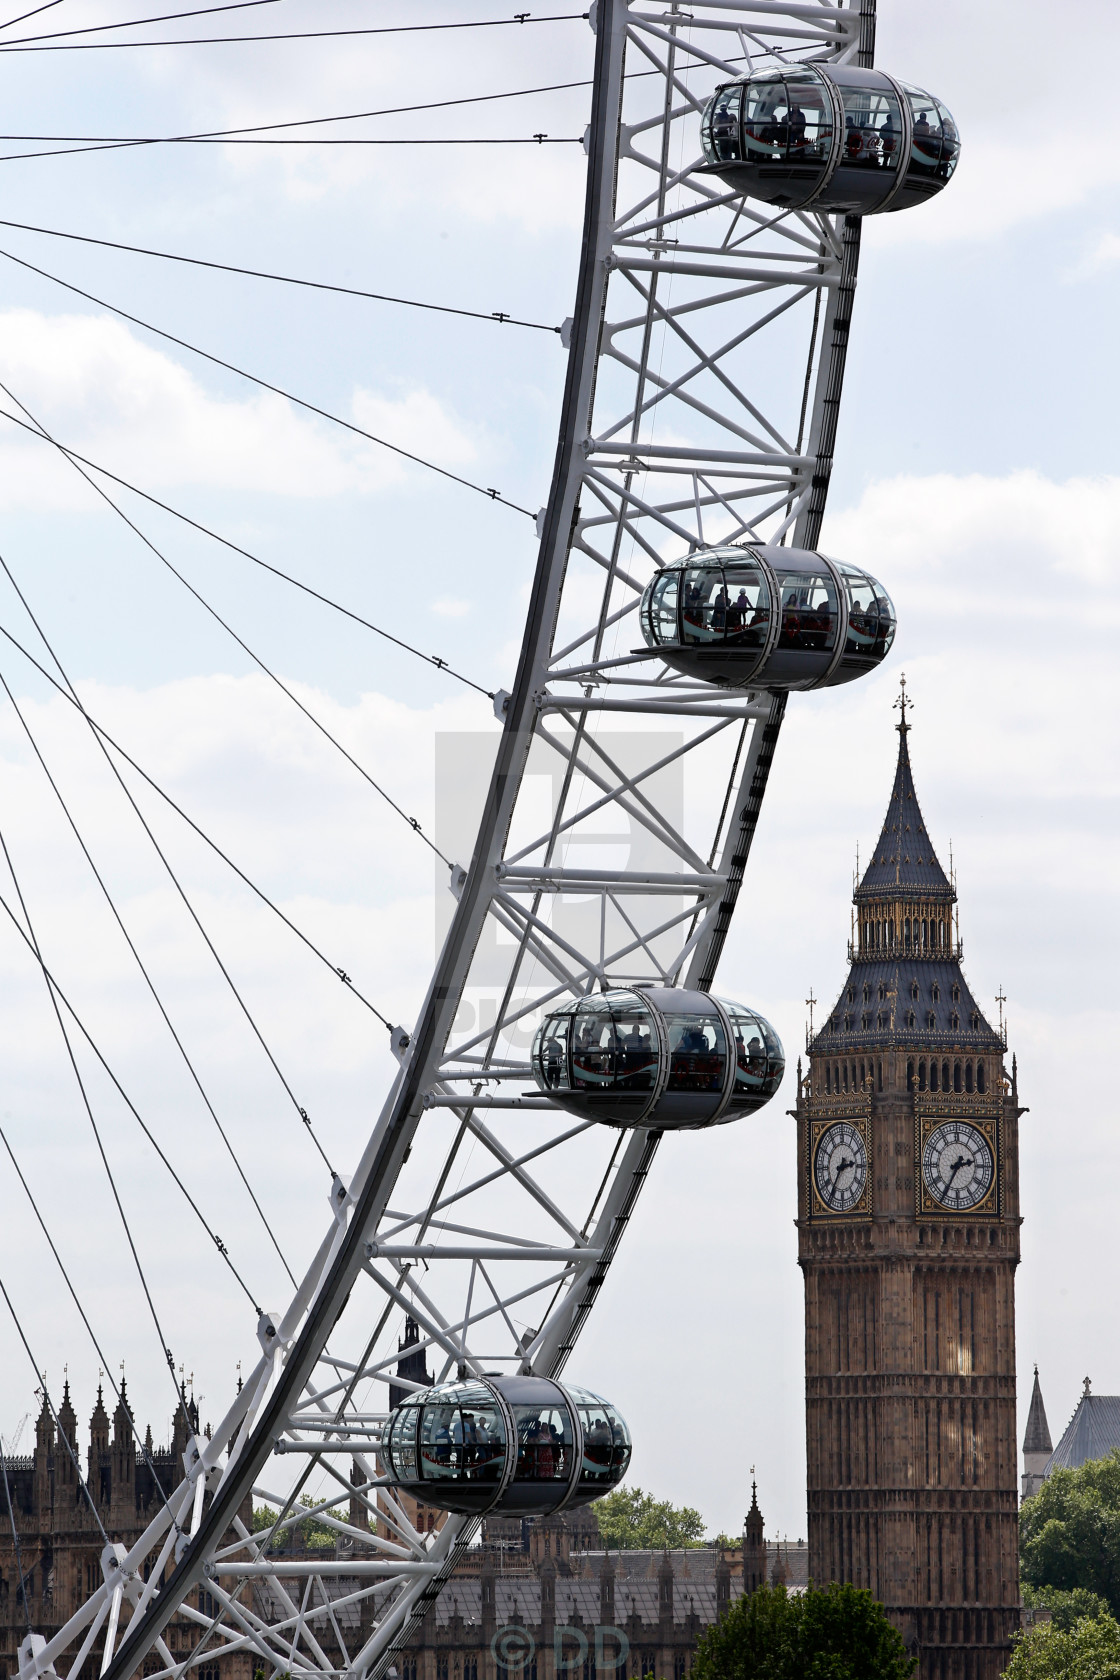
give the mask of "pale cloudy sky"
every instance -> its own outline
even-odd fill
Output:
[[[1104,0],[1070,0],[1057,40],[1052,6],[881,3],[879,62],[945,98],[965,138],[959,177],[933,206],[868,222],[825,547],[882,577],[900,610],[898,649],[877,679],[792,704],[721,985],[765,1009],[796,1058],[810,989],[827,1004],[842,983],[854,847],[875,841],[894,769],[893,697],[903,668],[915,700],[912,754],[926,817],[944,861],[953,842],[969,981],[986,1007],[1003,986],[1023,1098],[1024,1261],[1019,1278],[1020,1395],[1037,1359],[1056,1435],[1088,1371],[1098,1390],[1120,1392],[1120,1358],[1105,1311],[1119,1154],[1111,1060],[1115,1031],[1118,547],[1116,280],[1120,272],[1120,159],[1110,81],[1120,21]],[[91,712],[393,1020],[410,1021],[432,961],[431,855],[54,453],[0,421],[0,550]],[[0,381],[62,441],[466,671],[489,689],[510,680],[536,548],[529,520],[395,459],[10,262],[0,262]],[[584,162],[580,147],[340,148],[139,148],[3,163],[6,219],[555,324],[571,311]],[[769,1525],[804,1533],[802,1348],[790,1080],[751,1123],[668,1140],[570,1374],[616,1398],[636,1432],[635,1481],[702,1509],[712,1529],[740,1525],[754,1463]],[[557,337],[205,273],[0,227],[1,248],[535,510],[547,493],[564,359]],[[14,135],[173,134],[585,79],[592,59],[587,25],[577,21],[441,37],[0,57],[6,125]],[[80,719],[4,643],[0,666],[293,1257],[308,1253],[326,1216],[326,1181],[301,1126]],[[273,1306],[283,1281],[7,700],[0,712],[0,823],[48,964],[251,1280]],[[494,728],[488,704],[140,503],[126,510],[409,813],[431,822],[436,732]],[[140,1416],[164,1436],[171,1402],[40,980],[11,928],[0,940],[2,1123],[43,1205],[113,1366],[124,1359]],[[128,772],[129,785],[337,1164],[352,1162],[390,1076],[384,1031]],[[172,1345],[213,1414],[255,1346],[250,1309],[180,1209],[103,1075],[89,1086]],[[1,1270],[54,1387],[67,1363],[86,1414],[98,1369],[4,1159]],[[370,135],[580,135],[588,107],[587,89],[366,125]],[[280,0],[237,28],[349,27],[416,19],[402,0]],[[4,1321],[0,1426],[8,1440],[32,1403],[29,1368]],[[109,21],[155,8],[66,0],[43,28]],[[0,624],[30,648],[35,632],[3,580]],[[474,16],[461,0],[430,0],[426,21]]]

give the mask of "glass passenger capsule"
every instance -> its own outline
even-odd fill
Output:
[[[575,1000],[550,1011],[535,1036],[531,1060],[534,1079],[541,1090],[566,1110],[611,1125],[669,1129],[700,1128],[733,1120],[762,1106],[776,1091],[784,1073],[784,1052],[775,1030],[758,1013],[739,1004],[694,991],[643,986],[639,989],[616,989]]]
[[[883,587],[863,571],[815,552],[771,545],[730,545],[697,551],[662,568],[646,587],[638,611],[644,642],[676,670],[708,682],[770,690],[805,689],[837,685],[876,669],[892,646],[896,627],[895,610]]]
[[[700,130],[708,170],[749,196],[777,205],[868,214],[910,207],[942,191],[956,167],[961,144],[952,115],[936,98],[878,71],[843,65],[788,64],[756,71],[717,89],[704,108]]]
[[[383,1464],[390,1481],[414,1498],[435,1508],[471,1515],[497,1511],[514,1515],[544,1515],[602,1497],[622,1480],[631,1458],[631,1437],[619,1411],[596,1394],[540,1377],[490,1375],[426,1388],[409,1395],[390,1416],[383,1435]]]

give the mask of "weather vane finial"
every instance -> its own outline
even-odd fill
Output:
[[[914,704],[907,694],[907,687],[905,673],[903,672],[900,677],[900,693],[898,698],[894,703],[894,707],[900,710],[901,720],[898,726],[901,733],[905,734],[909,727],[906,718],[907,710]]]

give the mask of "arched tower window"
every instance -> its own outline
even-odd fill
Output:
[[[976,1074],[977,1088],[978,1092],[984,1093],[986,1089],[986,1076],[985,1063],[982,1061],[978,1061]]]
[[[925,1058],[919,1060],[918,1067],[918,1091],[924,1091],[927,1089],[927,1071]]]
[[[972,1093],[973,1089],[973,1065],[971,1061],[965,1063],[965,1089],[966,1093]]]
[[[826,1094],[831,1094],[832,1085],[831,1076],[831,1068],[830,1064],[826,1064],[825,1069],[825,1084]]]
[[[915,1065],[913,1059],[909,1059],[907,1062],[906,1087],[908,1092],[914,1091],[915,1071]]]
[[[931,1060],[929,1071],[930,1090],[935,1092],[939,1090],[939,1072],[936,1060]]]
[[[962,1070],[960,1060],[954,1062],[953,1071],[953,1090],[958,1093],[962,1091]]]
[[[949,1063],[947,1059],[942,1062],[942,1089],[948,1091],[950,1087],[950,1080]]]
[[[908,950],[911,943],[911,922],[908,916],[904,923],[904,948]]]

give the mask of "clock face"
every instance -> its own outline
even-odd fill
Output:
[[[867,1184],[867,1155],[865,1142],[859,1130],[848,1122],[838,1122],[825,1129],[818,1140],[814,1161],[814,1178],[818,1195],[829,1210],[838,1213],[848,1212],[860,1202]]]
[[[922,1152],[922,1176],[927,1191],[943,1207],[957,1211],[973,1209],[986,1198],[992,1186],[994,1174],[994,1160],[990,1142],[977,1128],[962,1120],[950,1120],[939,1125],[927,1135]]]

